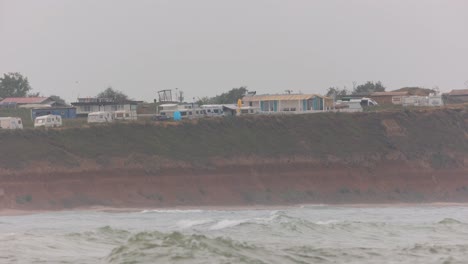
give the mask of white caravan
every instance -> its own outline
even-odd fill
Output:
[[[202,105],[200,108],[204,110],[205,110],[206,116],[224,116],[223,105]]]
[[[119,111],[116,111],[114,112],[116,121],[117,120],[137,120],[137,115],[136,111],[130,111],[123,110]]]
[[[0,129],[23,129],[23,124],[21,118],[15,117],[0,117]]]
[[[106,123],[113,122],[115,117],[113,112],[93,112],[88,114],[87,122],[90,123]]]
[[[62,117],[59,115],[47,115],[43,116],[40,116],[35,118],[34,125],[35,129],[37,127],[58,127],[62,126]]]

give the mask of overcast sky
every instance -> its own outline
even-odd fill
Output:
[[[187,102],[194,97],[213,96],[235,87],[245,86],[260,93],[280,93],[287,89],[305,93],[324,93],[329,86],[346,86],[351,89],[353,82],[380,81],[390,90],[408,86],[438,87],[443,91],[465,88],[468,80],[468,0],[389,0],[385,1],[365,0],[183,0],[122,1],[70,0],[0,0],[0,74],[8,72],[20,72],[28,77],[34,90],[45,95],[57,94],[72,102],[78,97],[93,96],[110,85],[136,99],[150,101],[154,99],[158,90],[179,88],[185,92]]]

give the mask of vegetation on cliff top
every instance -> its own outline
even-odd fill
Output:
[[[204,161],[215,157],[220,158],[243,157],[252,155],[262,157],[308,156],[320,159],[330,155],[345,159],[355,156],[369,156],[382,155],[396,150],[401,152],[409,158],[415,158],[435,152],[435,162],[447,158],[445,152],[468,152],[466,115],[466,109],[446,109],[434,111],[412,111],[348,114],[342,113],[332,113],[278,116],[249,116],[238,118],[219,118],[182,122],[176,125],[157,125],[150,123],[117,124],[57,130],[0,131],[0,168],[20,168],[36,161],[46,161],[59,166],[77,166],[80,159],[93,159],[103,162],[111,158],[127,158],[133,156],[158,156],[163,158],[193,162]],[[398,133],[391,134],[384,120],[390,120]]]

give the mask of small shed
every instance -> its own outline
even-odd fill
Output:
[[[77,117],[76,107],[52,107],[50,108],[35,108],[31,110],[31,116],[33,120],[37,117],[41,116],[50,115],[59,115],[64,119],[73,119]]]

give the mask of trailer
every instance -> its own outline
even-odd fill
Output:
[[[116,111],[114,112],[116,121],[117,120],[137,120],[137,115],[136,111],[132,111],[122,110],[120,111]]]
[[[35,128],[40,127],[58,127],[62,126],[62,117],[59,115],[47,115],[43,116],[40,116],[35,118],[34,125]]]
[[[109,123],[114,121],[115,117],[114,112],[93,112],[88,114],[87,122],[90,123]]]
[[[0,117],[0,129],[23,129],[23,123],[21,118],[15,117]]]

